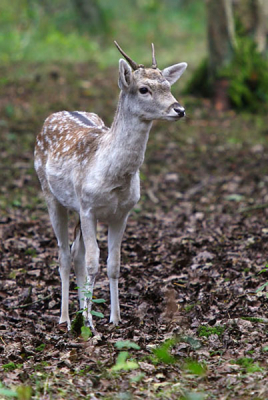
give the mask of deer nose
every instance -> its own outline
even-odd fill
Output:
[[[178,104],[177,103],[174,107],[174,111],[178,114],[179,118],[181,118],[185,116],[185,109]]]

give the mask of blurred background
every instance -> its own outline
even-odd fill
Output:
[[[111,1],[99,0],[0,0],[0,107],[1,177],[8,187],[1,187],[0,206],[5,211],[11,201],[17,207],[30,201],[26,198],[22,201],[21,188],[25,179],[20,175],[24,171],[30,184],[27,190],[32,193],[38,204],[43,201],[34,196],[39,187],[33,168],[33,149],[36,136],[48,114],[61,110],[84,110],[98,113],[109,127],[112,121],[118,98],[118,60],[121,56],[114,45],[115,39],[136,62],[151,66],[151,42],[155,43],[157,63],[160,69],[182,61],[188,62],[188,68],[173,90],[175,96],[187,110],[187,118],[175,125],[162,123],[155,124],[156,135],[151,135],[147,155],[154,154],[154,146],[159,146],[159,140],[165,133],[180,146],[198,143],[202,146],[214,145],[212,141],[235,144],[247,141],[266,144],[268,91],[268,75],[267,60],[268,2],[264,0],[115,0]],[[15,176],[23,180],[14,186]],[[164,136],[163,145],[167,142]]]
[[[98,0],[15,0],[11,2],[7,0],[2,0],[0,7],[1,36],[0,41],[0,55],[1,63],[7,63],[20,61],[39,62],[44,62],[64,60],[72,62],[94,60],[104,67],[115,64],[118,58],[118,53],[113,44],[115,38],[136,59],[150,62],[150,43],[154,41],[158,52],[166,63],[186,57],[191,64],[196,64],[205,53],[206,24],[205,19],[205,5],[203,1],[168,0],[164,1],[156,0],[116,0],[112,1]]]
[[[164,0],[116,0],[109,2],[102,0],[15,0],[2,0],[0,6],[0,62],[2,66],[16,65],[16,69],[8,73],[22,73],[22,64],[36,63],[49,64],[57,62],[70,63],[94,62],[101,69],[116,65],[118,58],[118,53],[113,44],[115,38],[136,61],[150,66],[150,44],[155,43],[160,68],[174,62],[187,61],[189,65],[189,72],[183,82],[190,81],[186,92],[196,95],[208,97],[215,96],[216,108],[226,110],[230,105],[238,109],[248,109],[255,112],[259,110],[267,100],[268,84],[267,64],[265,59],[267,50],[268,2],[264,0]],[[6,76],[0,76],[1,82],[5,81]]]

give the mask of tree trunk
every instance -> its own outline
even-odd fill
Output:
[[[235,31],[231,0],[207,0],[208,36],[209,62],[210,72],[214,78],[218,74],[216,73],[231,61],[235,44]]]
[[[223,110],[229,108],[228,93],[228,81],[224,80],[218,78],[218,74],[224,66],[228,65],[232,60],[235,44],[235,31],[231,0],[207,0],[207,15],[208,21],[207,25],[208,29],[209,70],[212,80],[215,81],[214,94],[215,107],[220,110]]]
[[[267,31],[268,13],[268,4],[267,0],[253,0],[252,5],[255,10],[254,27],[254,38],[257,45],[257,48],[259,52],[264,53],[266,49],[266,40],[268,29]]]
[[[241,23],[246,34],[250,34],[255,41],[259,52],[264,53],[266,49],[267,44],[268,22],[268,0],[234,0],[234,13]]]

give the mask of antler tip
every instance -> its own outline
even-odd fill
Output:
[[[153,69],[157,69],[157,64],[155,56],[155,50],[153,42],[151,45],[152,45],[152,67]]]
[[[121,48],[115,40],[114,39],[114,43],[119,51],[124,57],[128,62],[132,68],[134,70],[136,70],[141,66],[138,64],[129,57]]]

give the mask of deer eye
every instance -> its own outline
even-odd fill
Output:
[[[141,94],[145,94],[148,93],[148,88],[144,87],[141,87],[139,90],[139,91]]]

